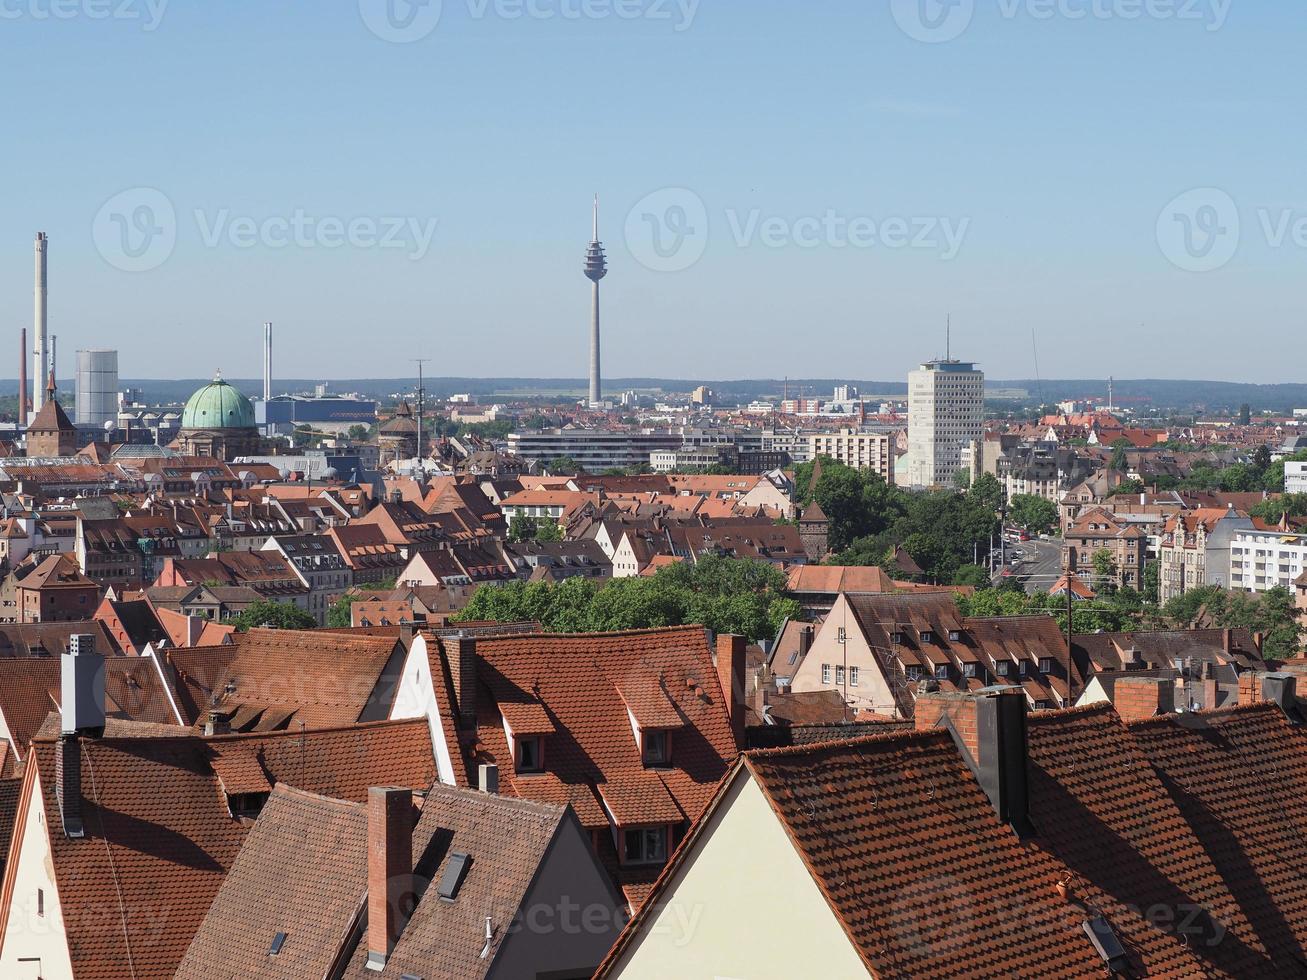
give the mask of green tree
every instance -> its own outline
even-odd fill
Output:
[[[583,474],[584,470],[574,459],[565,455],[554,458],[547,463],[545,468],[551,475],[562,476],[573,476]]]
[[[955,471],[953,478],[953,484],[956,489],[961,490],[967,490],[971,485],[971,477],[969,468],[960,468]]]
[[[1108,549],[1101,549],[1093,555],[1092,562],[1094,573],[1094,588],[1100,592],[1114,592],[1117,587],[1117,566],[1112,554]]]
[[[245,632],[252,628],[260,627],[289,630],[302,630],[313,629],[317,624],[313,616],[291,603],[260,600],[250,604],[245,610],[230,622],[240,632]]]
[[[968,496],[972,498],[979,506],[996,513],[1002,509],[1006,501],[1006,494],[1002,484],[993,474],[982,473],[972,484],[968,491]]]
[[[1056,505],[1051,501],[1041,496],[1029,494],[1018,494],[1013,496],[1009,506],[1008,514],[1011,521],[1033,533],[1049,533],[1058,525],[1059,517]]]
[[[988,570],[981,566],[972,564],[960,566],[955,573],[952,585],[969,586],[977,588],[986,588],[990,583],[990,578]]]
[[[369,427],[359,424],[351,426],[348,431],[348,436],[351,441],[355,443],[359,443],[366,442],[369,437]]]

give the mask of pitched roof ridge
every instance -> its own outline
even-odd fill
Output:
[[[516,797],[500,794],[484,793],[472,788],[459,787],[437,782],[426,791],[426,799],[428,803],[437,798],[445,798],[455,801],[480,804],[495,809],[500,809],[520,814],[528,813],[561,821],[569,805],[560,805],[522,797]]]
[[[1127,723],[1127,727],[1132,729],[1138,726],[1153,725],[1164,722],[1178,722],[1181,717],[1192,716],[1219,721],[1236,715],[1260,713],[1270,713],[1277,716],[1281,714],[1279,706],[1269,701],[1259,701],[1246,704],[1237,704],[1211,709],[1183,712],[1175,712],[1163,715],[1159,715]]]
[[[245,740],[255,740],[286,736],[293,737],[355,731],[370,731],[380,729],[419,726],[426,730],[426,718],[389,719],[317,728],[294,729],[290,728],[276,731],[264,731],[238,732],[221,735],[202,736],[206,743],[215,742],[224,743]]]
[[[885,732],[848,739],[834,739],[801,745],[746,750],[742,755],[749,760],[765,760],[795,756],[847,747],[856,748],[863,745],[873,744],[877,745],[898,740],[906,742],[935,740],[948,734],[942,727],[922,730]]]
[[[707,631],[702,624],[685,624],[677,626],[668,626],[601,632],[588,632],[554,633],[546,632],[484,637],[484,642],[491,643],[498,641],[518,641],[529,638],[533,640],[613,638],[674,633],[687,633],[697,632],[702,634]]]
[[[363,804],[354,802],[307,791],[282,782],[278,782],[273,786],[272,795],[286,797],[300,801],[307,801],[316,802],[328,805],[345,812],[365,809]]]
[[[1049,725],[1065,721],[1073,721],[1085,717],[1100,715],[1109,715],[1119,718],[1112,702],[1108,701],[1100,701],[1082,705],[1032,712],[1028,712],[1028,722],[1032,724]]]

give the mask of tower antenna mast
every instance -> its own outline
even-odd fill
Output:
[[[424,401],[423,372],[423,365],[431,360],[430,358],[413,358],[418,367],[418,381],[417,394],[418,402],[417,425],[417,452],[419,463],[423,458],[423,451],[424,447],[423,436]]]

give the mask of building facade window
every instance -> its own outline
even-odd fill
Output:
[[[821,680],[823,684],[830,684],[832,679],[831,665],[827,664],[822,664],[821,673]]]
[[[541,772],[543,767],[542,754],[542,740],[538,737],[526,737],[517,740],[517,772]]]
[[[662,864],[666,859],[667,827],[649,827],[626,830],[623,835],[623,862],[627,864]]]
[[[851,666],[849,669],[849,680],[850,686],[858,687],[859,681],[859,667],[855,666]]]

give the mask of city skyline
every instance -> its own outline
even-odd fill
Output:
[[[0,320],[15,332],[30,321],[30,239],[40,229],[52,238],[50,328],[65,348],[118,346],[124,374],[206,375],[184,338],[225,334],[272,319],[288,346],[298,334],[337,342],[300,352],[303,374],[390,373],[390,345],[365,342],[380,328],[400,349],[473,334],[501,341],[462,349],[453,375],[580,375],[587,309],[573,278],[582,209],[597,189],[611,218],[604,360],[608,375],[756,376],[783,371],[776,350],[820,330],[828,346],[805,351],[809,374],[839,374],[856,358],[861,374],[899,376],[943,344],[921,345],[953,313],[960,350],[996,377],[1034,376],[1033,328],[1043,376],[1127,374],[1123,361],[1146,340],[1153,377],[1204,377],[1210,346],[1241,336],[1222,362],[1226,376],[1251,383],[1293,380],[1292,358],[1268,357],[1301,317],[1294,286],[1307,182],[1274,161],[1300,157],[1303,136],[1289,124],[1292,52],[1307,27],[1307,11],[1204,7],[1211,20],[1035,17],[1021,5],[977,10],[961,35],[942,44],[919,41],[893,15],[902,5],[833,4],[798,17],[777,3],[741,11],[662,4],[670,18],[510,17],[496,5],[447,5],[437,27],[409,43],[387,43],[354,5],[325,11],[309,26],[277,10],[240,4],[240,15],[168,6],[158,24],[81,19],[5,22],[14,44],[0,71],[12,90],[39,74],[59,117],[11,105],[10,204],[0,246]],[[112,248],[157,227],[168,257],[153,268]],[[1243,231],[1238,246],[1176,254],[1172,234]],[[236,350],[229,373],[258,375],[257,344]],[[370,220],[358,245],[333,246],[334,226]],[[102,106],[83,94],[109,77],[122,97]],[[324,58],[282,58],[285,47],[311,44]],[[89,132],[104,143],[93,167],[83,145]],[[169,222],[137,224],[143,203]],[[304,245],[280,244],[305,223]],[[41,73],[57,50],[65,68]],[[747,92],[767,111],[740,108]],[[354,66],[343,85],[334,64]]]

